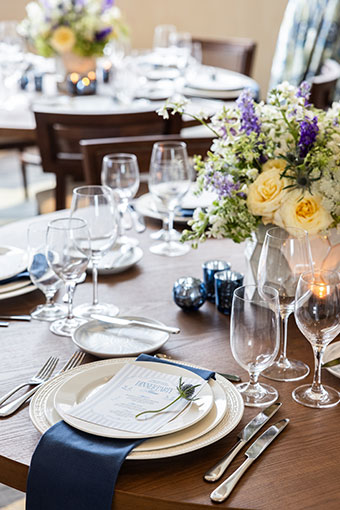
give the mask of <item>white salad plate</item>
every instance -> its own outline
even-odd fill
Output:
[[[227,70],[210,66],[205,66],[194,71],[186,74],[186,85],[193,89],[200,89],[210,91],[231,91],[235,92],[243,89],[245,84],[244,76],[242,76],[237,73]]]
[[[336,342],[334,342],[329,345],[326,349],[324,356],[323,363],[327,363],[326,362],[334,359],[340,357],[340,341]],[[340,378],[340,364],[333,367],[328,367],[327,369],[330,373],[339,378]]]
[[[107,323],[101,321],[93,320],[82,325],[73,332],[72,339],[75,344],[82,350],[100,358],[136,356],[142,353],[150,353],[161,348],[169,338],[169,334],[165,332],[139,326],[127,326],[123,327]],[[140,317],[125,316],[120,318],[132,320],[141,320],[153,324],[164,325],[160,322],[155,320]]]
[[[0,281],[13,277],[25,270],[27,266],[27,255],[25,251],[21,249],[11,246],[0,246]]]
[[[121,245],[119,245],[105,254],[101,259],[99,263],[98,269],[98,273],[102,275],[109,274],[117,274],[125,271],[130,268],[136,264],[142,259],[143,255],[143,250],[138,246],[133,246],[128,250],[124,253],[120,251]],[[88,267],[88,271],[91,272],[92,268],[91,262]]]
[[[80,372],[63,383],[54,396],[54,406],[58,413],[66,423],[82,431],[104,437],[127,439],[135,439],[165,435],[189,427],[203,418],[211,409],[213,402],[213,394],[210,386],[206,381],[196,374],[178,366],[168,364],[143,361],[132,361],[131,364],[153,370],[156,376],[160,377],[164,374],[173,374],[184,379],[189,377],[195,380],[194,384],[202,385],[197,394],[197,400],[191,402],[175,417],[155,432],[148,434],[142,434],[118,429],[77,418],[69,414],[75,405],[85,401],[96,392],[122,368],[127,363],[123,362],[108,366],[94,366],[85,373]]]
[[[8,293],[27,286],[32,284],[31,280],[27,278],[19,280],[10,282],[3,284],[2,285],[0,281],[0,295],[6,293]]]
[[[3,293],[0,293],[0,300],[3,300],[23,295],[27,293],[29,293],[37,289],[37,287],[36,286],[32,284],[28,284],[28,285],[12,291]]]
[[[210,383],[214,399],[213,405],[209,413],[201,420],[192,426],[175,433],[148,439],[128,454],[127,460],[150,460],[171,457],[195,451],[215,442],[229,434],[238,424],[243,416],[244,406],[241,395],[231,383],[216,373],[216,381],[210,379]],[[90,370],[93,363],[75,368],[69,372],[59,375],[43,385],[31,399],[29,411],[32,422],[38,431],[42,434],[61,419],[54,406],[54,396],[61,384],[78,372]],[[122,362],[131,363],[135,358],[125,358],[124,360],[113,359],[94,362],[99,366],[116,364]],[[181,362],[184,365],[197,366]]]

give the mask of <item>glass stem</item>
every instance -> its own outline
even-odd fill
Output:
[[[174,216],[174,210],[170,210],[169,212],[168,219],[168,227],[167,225],[168,233],[168,237],[167,242],[170,242],[171,238],[171,232],[173,228]]]
[[[44,295],[46,296],[46,301],[45,306],[48,307],[53,307],[54,303],[53,299],[55,294],[55,292],[48,292]]]
[[[73,281],[67,281],[65,284],[66,289],[68,296],[68,307],[67,320],[72,320],[73,318],[73,300],[76,283]]]
[[[280,315],[281,320],[280,321],[280,336],[282,340],[282,349],[279,358],[279,363],[284,365],[289,366],[289,363],[287,357],[287,349],[288,329],[288,325],[289,313],[287,314],[285,313],[284,315]]]
[[[93,259],[92,260],[92,271],[93,291],[93,306],[96,306],[98,303],[98,262]]]
[[[249,372],[249,384],[250,388],[254,389],[257,388],[258,384],[258,381],[259,373]]]
[[[313,345],[314,363],[314,373],[312,386],[311,388],[312,392],[320,394],[323,392],[323,388],[321,382],[321,375],[322,361],[323,355],[325,351],[325,347],[324,345],[316,344],[317,345]]]

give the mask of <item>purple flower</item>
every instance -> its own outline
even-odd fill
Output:
[[[311,120],[305,117],[305,120],[300,121],[300,138],[298,144],[300,151],[299,155],[303,158],[305,157],[310,149],[314,143],[316,139],[319,129],[317,122],[318,122],[317,116],[313,116],[315,117]]]
[[[310,105],[309,101],[311,86],[311,84],[306,81],[303,81],[298,88],[296,95],[296,97],[301,97],[305,99],[304,104],[306,106]]]
[[[259,120],[255,113],[255,106],[253,98],[250,90],[244,90],[239,97],[236,102],[237,105],[241,113],[241,130],[246,132],[247,135],[249,135],[253,132],[259,134],[261,129],[260,125]]]
[[[114,4],[114,0],[103,0],[102,7],[102,11],[106,11],[105,10],[110,8],[113,7]]]
[[[96,32],[95,37],[96,41],[101,41],[107,37],[112,31],[112,27],[108,27],[98,32]]]
[[[218,171],[211,172],[205,176],[205,187],[215,190],[217,194],[219,199],[231,196],[233,191],[237,191],[240,187],[240,183],[234,183],[229,175]]]

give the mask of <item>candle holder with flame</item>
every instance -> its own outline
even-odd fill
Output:
[[[71,73],[67,76],[67,90],[71,95],[76,96],[92,95],[96,93],[97,82],[96,77],[96,71],[90,71],[85,75],[81,75],[75,72]]]
[[[321,375],[322,359],[327,346],[340,332],[340,274],[332,271],[313,271],[301,274],[297,287],[295,299],[295,319],[300,330],[311,344],[313,349],[315,364],[313,381],[312,385],[302,385],[294,390],[292,396],[295,401],[306,406],[316,408],[325,408],[334,406],[340,402],[340,393],[333,388],[321,385]]]

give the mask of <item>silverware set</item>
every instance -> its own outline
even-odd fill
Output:
[[[37,373],[27,381],[18,385],[0,398],[0,417],[5,417],[12,414],[38,390],[41,385],[50,380],[60,358],[50,357],[44,364]],[[85,357],[85,352],[78,351],[73,354],[60,370],[54,375],[56,376],[80,365]],[[6,401],[15,393],[27,385],[35,387],[9,403],[2,406],[2,404]]]

